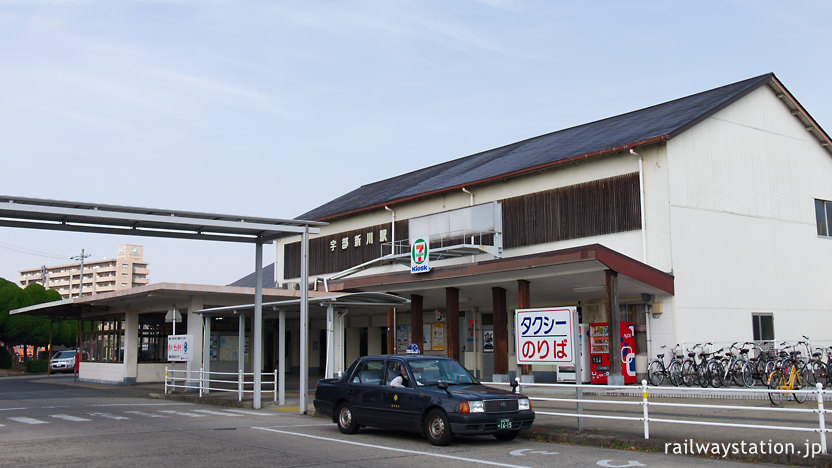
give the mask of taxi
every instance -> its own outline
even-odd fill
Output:
[[[354,434],[363,426],[421,432],[433,445],[447,445],[458,435],[492,435],[499,440],[507,441],[516,438],[521,431],[531,427],[535,417],[528,396],[516,393],[516,383],[510,391],[484,386],[463,366],[452,358],[418,355],[383,355],[361,357],[352,363],[342,377],[320,380],[316,388],[314,405],[318,413],[332,418],[342,433]]]

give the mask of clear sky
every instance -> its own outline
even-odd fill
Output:
[[[363,184],[542,134],[649,106],[773,71],[827,132],[832,131],[831,2],[743,0],[680,2],[659,1],[405,0],[374,1],[72,0],[0,0],[0,195],[30,197],[291,219]],[[114,256],[119,243],[142,243],[153,281],[225,285],[253,271],[254,246],[0,228],[0,276],[15,282],[20,269],[67,263],[84,248],[95,260]],[[263,265],[274,261],[274,247],[266,246]]]

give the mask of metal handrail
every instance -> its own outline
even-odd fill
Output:
[[[553,387],[575,389],[578,398],[528,397],[534,401],[578,402],[577,411],[573,413],[536,411],[535,415],[578,417],[579,429],[583,427],[582,418],[642,421],[644,429],[644,438],[649,440],[649,422],[729,427],[809,432],[819,433],[822,454],[828,454],[826,434],[832,432],[825,424],[825,414],[832,411],[824,408],[824,395],[832,395],[832,391],[823,389],[823,385],[818,383],[815,389],[807,390],[786,390],[790,394],[815,394],[817,401],[818,409],[781,408],[746,406],[683,403],[649,402],[648,392],[662,391],[660,387],[649,387],[646,380],[642,380],[640,388],[642,395],[642,401],[598,400],[588,400],[583,398],[583,389],[589,389],[601,391],[625,389],[631,391],[640,387],[626,386],[603,386],[580,384],[563,384],[521,383],[516,379],[520,387]],[[649,418],[649,406],[732,410],[804,413],[818,413],[818,426],[807,427],[726,423],[689,419]],[[640,405],[643,409],[643,417],[625,416],[615,416],[599,414],[587,414],[583,412],[582,403],[617,405]],[[675,393],[699,393],[703,390],[717,392],[732,392],[748,394],[757,393],[783,393],[783,389],[755,389],[751,388],[731,389],[678,388],[673,389]],[[503,386],[512,385],[508,382],[481,382],[485,385]]]
[[[242,401],[243,394],[254,393],[253,380],[247,380],[247,377],[255,377],[255,372],[228,372],[206,371],[202,368],[196,371],[170,369],[165,367],[164,391],[167,395],[169,389],[183,388],[193,390],[198,387],[200,398],[212,391],[225,392],[236,392],[238,396],[238,401]],[[272,372],[262,372],[260,377],[273,377],[269,380],[261,379],[261,387],[267,387],[261,391],[272,394],[276,403],[278,396],[278,374],[276,370]],[[231,385],[236,384],[236,389],[211,386],[211,383],[222,383]],[[236,376],[236,379],[215,379],[210,377],[213,376]],[[198,381],[198,386],[188,384],[186,383]],[[177,384],[177,380],[186,382],[185,385]],[[197,373],[197,378],[191,377]],[[178,378],[177,374],[184,374]]]

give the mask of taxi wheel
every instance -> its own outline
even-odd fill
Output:
[[[431,444],[439,446],[448,445],[453,439],[453,433],[452,433],[449,421],[443,410],[435,409],[430,412],[425,420],[425,424],[424,431],[427,438]]]
[[[352,408],[348,403],[340,405],[337,412],[337,425],[340,431],[345,434],[353,434],[358,433],[359,427],[354,418]]]
[[[519,435],[520,431],[510,431],[506,432],[502,432],[494,433],[494,436],[497,440],[502,441],[509,441],[513,440]]]

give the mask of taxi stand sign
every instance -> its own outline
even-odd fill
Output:
[[[577,307],[562,307],[557,308],[523,309],[516,310],[515,321],[515,330],[516,356],[517,364],[555,364],[563,366],[575,366],[575,325],[577,313]]]
[[[187,334],[183,335],[172,335],[168,336],[167,345],[167,361],[185,361],[189,362],[193,360],[193,346],[194,340],[192,334]]]
[[[424,237],[418,237],[411,242],[411,274],[424,273],[430,271],[429,258],[429,242],[426,241]]]

